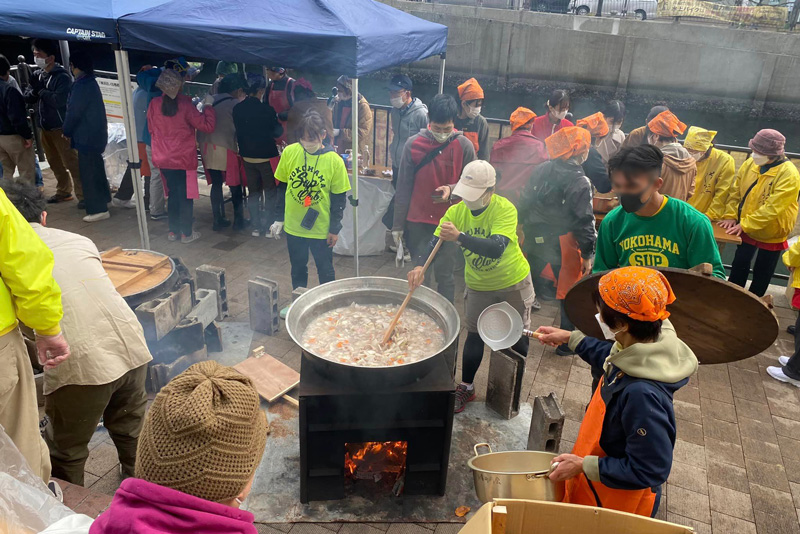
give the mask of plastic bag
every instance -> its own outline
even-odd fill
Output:
[[[57,521],[75,513],[58,501],[40,478],[33,473],[27,462],[1,425],[0,428],[0,532],[12,532],[16,534],[38,533]]]
[[[118,188],[127,169],[127,162],[128,158],[126,132],[122,123],[108,123],[108,136],[107,145],[103,155],[106,173],[110,186],[114,188]]]
[[[388,179],[384,188],[380,187],[375,181],[366,179],[359,179],[359,205],[358,214],[359,236],[359,256],[378,255],[384,253],[386,246],[386,233],[387,229],[382,222],[382,218],[395,194]],[[355,252],[353,234],[353,207],[348,203],[344,212],[342,223],[343,227],[339,235],[339,239],[333,250],[335,254],[353,256]]]

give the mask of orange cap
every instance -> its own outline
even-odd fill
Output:
[[[531,110],[527,108],[522,107],[518,107],[510,116],[510,123],[513,132],[533,120],[537,115]]]
[[[591,145],[591,136],[588,131],[582,128],[572,126],[560,129],[554,134],[546,138],[545,143],[549,153],[551,160],[558,159],[566,160],[576,155],[581,155],[587,153]]]
[[[662,273],[652,268],[630,266],[616,269],[609,272],[601,277],[598,286],[600,295],[606,305],[618,312],[622,313],[635,320],[651,322],[668,318],[671,314],[666,310],[666,306],[674,302],[676,298],[668,281]]]
[[[467,101],[484,99],[484,94],[483,90],[475,78],[471,78],[457,87],[459,96],[462,101]]]
[[[609,127],[602,113],[598,112],[577,121],[577,126],[584,128],[589,131],[592,137],[605,137],[609,132]]]
[[[662,112],[650,121],[647,126],[651,132],[662,137],[676,137],[684,132],[687,126],[678,119],[671,111],[667,110]]]

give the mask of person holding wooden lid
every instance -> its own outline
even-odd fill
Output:
[[[677,337],[666,307],[677,299],[662,272],[647,267],[621,267],[601,276],[594,298],[598,312],[597,319],[607,340],[591,338],[579,331],[569,332],[551,327],[539,327],[540,342],[553,346],[565,343],[595,370],[602,371],[602,376],[587,409],[571,454],[562,454],[552,460],[558,464],[549,477],[553,482],[566,481],[565,502],[607,508],[652,517],[656,515],[661,494],[661,486],[667,481],[671,468],[676,432],[673,396],[697,369],[698,361],[691,349]]]

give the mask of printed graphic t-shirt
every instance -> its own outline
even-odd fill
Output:
[[[341,157],[333,151],[328,151],[318,155],[307,154],[300,143],[295,143],[285,148],[275,173],[276,179],[287,184],[284,227],[287,234],[314,239],[326,239],[329,232],[330,218],[330,195],[345,193],[351,189],[345,164]],[[319,214],[311,231],[301,227],[301,223],[309,208],[316,210]]]
[[[488,207],[476,217],[472,213],[463,202],[451,206],[442,218],[434,235],[439,236],[442,223],[451,222],[460,232],[480,238],[488,238],[492,235],[500,235],[509,238],[509,243],[500,258],[489,258],[462,248],[466,263],[465,280],[468,287],[476,291],[493,291],[508,288],[522,281],[531,270],[519,246],[517,234],[517,210],[509,200],[494,194]]]

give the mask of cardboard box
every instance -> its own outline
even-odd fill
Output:
[[[687,534],[691,534],[695,531],[688,527],[632,514],[612,510],[586,506],[551,502],[505,499],[497,499],[482,506],[461,530],[459,534],[492,534],[492,509],[496,506],[505,506],[507,511],[505,534]]]

